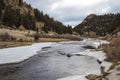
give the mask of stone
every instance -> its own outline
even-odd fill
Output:
[[[98,80],[99,76],[94,74],[91,74],[85,77],[89,80]]]
[[[67,54],[67,57],[72,57],[74,55],[70,54]]]
[[[95,47],[94,46],[86,45],[87,46],[83,46],[83,48],[88,49],[95,49]]]

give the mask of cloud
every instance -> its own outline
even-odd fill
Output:
[[[55,1],[57,2],[53,3],[52,7],[53,11],[55,9],[57,9],[61,7],[87,7],[95,5],[108,1],[109,0],[78,0],[80,1],[76,0],[58,0],[60,1]]]
[[[118,0],[26,0],[26,2],[31,4],[34,8],[38,8],[39,9],[45,13],[49,14],[52,18],[53,16],[55,20],[58,20],[62,22],[66,25],[70,24],[70,25],[74,26],[81,22],[86,16],[92,13],[98,14],[101,15],[99,14],[114,13],[118,13],[120,10],[120,1]]]

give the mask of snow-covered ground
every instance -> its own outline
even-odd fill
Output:
[[[105,40],[101,40],[88,38],[89,39],[85,39],[81,42],[87,44],[88,44],[96,48],[97,48],[102,44],[109,44],[109,42]]]
[[[85,75],[74,75],[76,76],[65,77],[67,78],[56,79],[59,80],[89,80],[85,78]]]
[[[44,47],[50,46],[54,44],[55,43],[46,42],[48,43],[37,43],[30,46],[16,47],[14,48],[0,49],[0,64],[16,63],[18,63],[27,59],[37,54],[37,51],[42,49]]]
[[[81,54],[86,56],[90,56],[95,58],[101,61],[102,61],[101,67],[102,66],[106,67],[105,68],[105,71],[107,71],[112,64],[112,63],[104,61],[104,60],[106,57],[105,53],[102,51],[93,51],[89,49],[86,50],[78,53],[72,53],[75,54]],[[102,44],[109,44],[109,42],[105,40],[98,40],[87,38],[89,39],[85,39],[82,41],[80,42],[83,43],[85,45],[86,44],[90,46],[92,46],[96,48],[97,48]],[[101,71],[100,73],[100,70],[99,70],[94,72],[90,72],[88,73],[83,75],[79,75],[69,76],[65,78],[57,79],[58,80],[88,80],[84,77],[89,74],[93,74],[100,75]]]
[[[110,74],[106,77],[110,80],[120,80],[120,65],[118,65],[113,69],[109,71]]]

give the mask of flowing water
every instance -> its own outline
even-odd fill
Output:
[[[57,43],[53,45],[42,49],[42,50],[36,52],[39,54],[26,61],[17,66],[17,69],[14,71],[13,71],[3,74],[0,75],[0,80],[56,80],[56,79],[70,76],[79,75],[84,75],[92,72],[96,72],[99,71],[100,67],[101,66],[97,63],[97,59],[93,57],[87,56],[77,56],[67,57],[66,54],[72,54],[84,51],[85,49],[84,50],[83,46],[91,44],[80,42],[82,41],[76,41],[78,42],[73,41],[71,42],[65,42]],[[1,72],[1,68],[0,70]]]

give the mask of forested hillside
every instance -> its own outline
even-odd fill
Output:
[[[17,29],[22,25],[25,29],[38,30],[40,29],[46,32],[50,31],[58,33],[58,34],[69,33],[71,34],[72,33],[72,29],[71,26],[66,27],[66,26],[61,23],[62,22],[57,21],[50,17],[49,16],[48,14],[45,14],[41,11],[40,11],[37,9],[32,8],[31,5],[28,4],[22,0],[0,0],[0,24],[3,25],[7,26],[11,28],[15,28]]]
[[[115,31],[113,30],[120,29],[120,14],[112,14],[98,15],[92,14],[88,16],[87,16],[81,24],[77,25],[74,29],[75,31],[81,34],[85,34],[83,33],[92,31],[96,33],[97,35],[104,36],[108,34],[114,33],[112,32]]]

